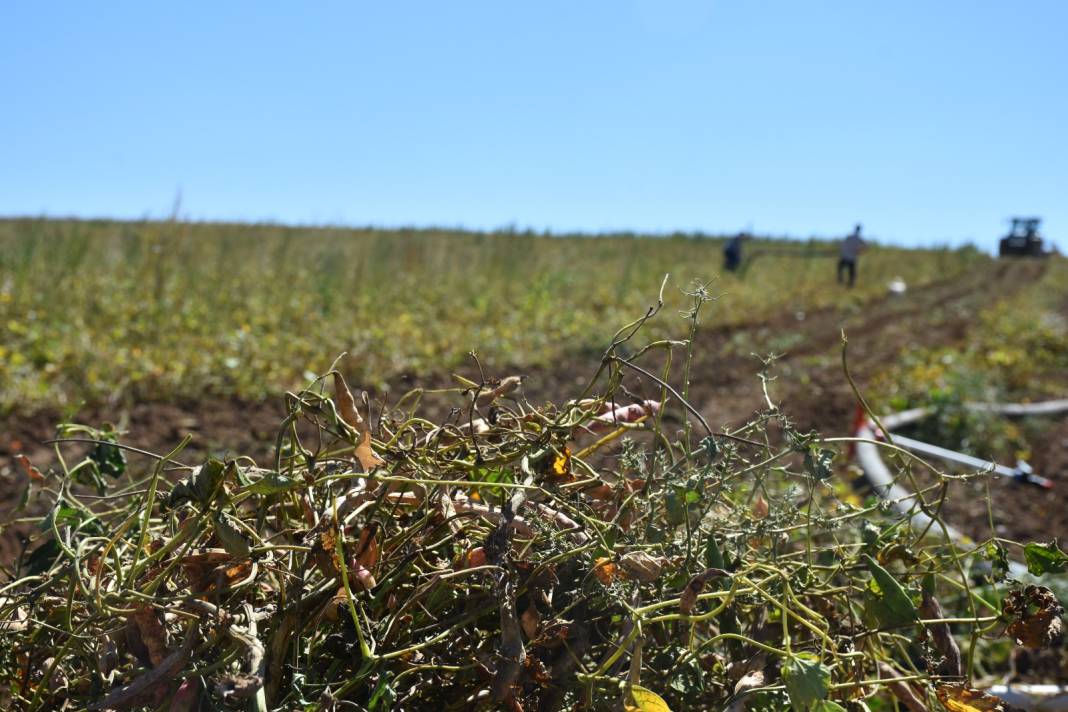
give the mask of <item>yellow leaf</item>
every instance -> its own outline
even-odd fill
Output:
[[[562,453],[556,455],[552,464],[552,471],[555,476],[560,477],[566,477],[570,475],[571,471],[571,450],[565,446]]]
[[[670,708],[664,700],[656,693],[638,685],[631,686],[631,695],[632,699],[631,703],[625,705],[624,709],[628,712],[671,712]]]
[[[942,685],[937,688],[936,693],[939,700],[948,712],[1014,712],[1018,709],[1008,705],[1000,698],[982,691],[956,685]]]

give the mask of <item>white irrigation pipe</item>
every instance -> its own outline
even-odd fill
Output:
[[[1018,707],[1029,712],[1063,712],[1068,709],[1068,688],[1059,685],[1049,684],[1020,684],[1018,685],[996,685],[986,688],[988,692],[1000,698],[1007,703]]]
[[[901,516],[909,518],[913,526],[922,530],[934,523],[930,517],[916,508],[917,498],[898,485],[880,455],[880,447],[876,442],[881,436],[873,422],[865,417],[858,420],[855,436],[865,441],[856,443],[855,458],[876,494],[890,503]],[[1068,712],[1068,687],[1056,685],[1020,685],[993,685],[988,692],[1029,712]],[[1032,404],[1005,404],[969,403],[964,406],[970,410],[1013,416],[1055,415],[1068,412],[1068,398]],[[914,448],[936,456],[951,454],[955,456],[949,459],[982,469],[992,469],[1000,474],[1013,475],[1013,470],[948,450],[943,453],[932,452],[937,447],[910,440],[908,445],[923,446]],[[884,416],[881,420],[883,427],[888,431],[922,420],[934,411],[927,408],[918,408]],[[1027,574],[1026,568],[1017,562],[1009,561],[1009,567],[1011,576],[1019,578]],[[965,534],[946,524],[947,535],[954,541],[967,541]]]

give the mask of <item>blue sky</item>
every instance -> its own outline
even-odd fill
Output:
[[[733,231],[750,225],[762,234],[839,235],[861,220],[872,237],[901,244],[974,242],[991,248],[1010,214],[1044,215],[1046,233],[1068,249],[1068,2],[829,2],[549,1],[529,2],[4,3],[0,11],[0,61],[5,99],[0,121],[0,215],[164,216],[181,188],[183,215],[190,218],[324,223],[493,227],[508,224],[565,230]]]

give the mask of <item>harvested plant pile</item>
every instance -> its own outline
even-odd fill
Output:
[[[96,441],[82,462],[42,474],[29,466],[33,500],[52,504],[39,538],[0,591],[0,674],[15,706],[22,709],[313,710],[559,709],[796,710],[886,709],[893,698],[905,709],[1003,709],[970,685],[987,672],[988,653],[1012,638],[1040,647],[1058,638],[1061,610],[1049,590],[1005,579],[1007,549],[996,540],[961,551],[937,531],[916,531],[891,516],[883,503],[852,499],[834,476],[834,444],[797,430],[772,402],[736,432],[714,432],[685,400],[691,341],[633,345],[644,318],[618,333],[586,391],[566,403],[538,406],[523,399],[521,378],[481,378],[445,394],[457,407],[440,423],[420,418],[418,390],[382,410],[354,397],[336,370],[287,397],[288,416],[279,428],[275,461],[266,464],[240,458],[184,466],[180,445],[148,472],[132,472],[113,431],[61,429],[68,439]],[[1055,546],[1029,548],[1034,572],[1064,570],[1066,559]],[[685,352],[681,387],[672,388],[671,352]],[[924,508],[937,515],[938,487],[925,493]],[[704,297],[696,293],[692,321]]]

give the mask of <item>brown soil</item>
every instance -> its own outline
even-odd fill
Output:
[[[805,314],[788,311],[772,321],[732,328],[710,328],[700,334],[689,398],[715,427],[741,424],[765,402],[758,377],[760,362],[751,353],[781,352],[769,390],[772,397],[801,429],[817,429],[825,435],[847,435],[856,404],[841,368],[841,330],[848,334],[850,370],[861,387],[907,350],[959,343],[966,339],[974,316],[982,309],[1006,297],[1041,274],[1042,264],[1006,261],[953,280],[884,298],[861,308],[849,301],[844,290],[843,306]],[[283,410],[280,399],[259,402],[214,398],[176,403],[142,403],[121,411],[88,408],[77,414],[79,423],[116,422],[128,432],[123,442],[156,453],[166,453],[188,433],[195,437],[180,459],[193,464],[207,453],[241,453],[264,462],[269,457]],[[1036,470],[1060,483],[1050,494],[1004,482],[992,483],[1000,536],[1031,540],[1068,535],[1068,422],[1051,426],[1034,447]],[[55,461],[52,447],[43,443],[55,434],[56,413],[43,413],[28,417],[13,415],[0,420],[0,521],[8,521],[25,487],[25,478],[11,456],[22,451],[42,469]],[[597,356],[575,357],[551,369],[527,370],[524,393],[531,402],[573,396],[597,366]],[[988,533],[986,507],[963,491],[948,498],[944,512],[948,520],[967,531]],[[19,549],[18,533],[29,531],[26,526],[0,538],[0,562],[10,563]],[[415,385],[439,387],[450,383],[447,373],[429,377],[404,379],[393,388],[397,394]],[[448,404],[428,400],[428,408],[435,416],[447,416]],[[513,370],[485,363],[488,373],[507,375]],[[144,467],[149,459],[131,454],[131,465]],[[656,394],[655,383],[636,386],[650,395]],[[730,308],[726,300],[711,308]]]

